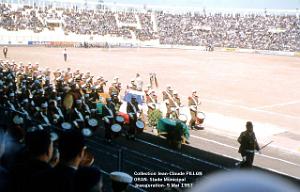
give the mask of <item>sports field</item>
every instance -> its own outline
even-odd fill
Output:
[[[230,137],[236,137],[244,129],[245,121],[250,120],[254,122],[254,129],[260,141],[264,142],[274,140],[272,145],[288,149],[299,154],[300,152],[300,57],[293,57],[262,55],[227,52],[205,52],[193,50],[165,49],[143,48],[117,48],[108,50],[100,49],[68,48],[68,62],[63,62],[63,48],[38,48],[10,47],[8,52],[9,60],[13,59],[18,62],[39,62],[42,68],[48,67],[53,70],[70,67],[74,70],[79,69],[84,72],[89,71],[96,76],[102,76],[110,82],[114,76],[119,76],[124,88],[134,76],[136,72],[140,73],[146,85],[148,83],[149,73],[153,72],[157,73],[159,84],[158,94],[161,99],[161,91],[169,83],[180,95],[183,103],[187,104],[187,98],[193,89],[198,90],[198,94],[202,103],[201,108],[206,114],[205,126],[207,131],[214,131]]]

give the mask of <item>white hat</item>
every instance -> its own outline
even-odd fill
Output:
[[[22,103],[28,103],[29,102],[28,98],[27,98],[23,100]]]
[[[116,76],[112,79],[115,80],[120,79],[118,78],[120,77]]]
[[[179,119],[181,121],[186,122],[187,120],[187,116],[183,114],[180,114]]]
[[[112,181],[120,182],[122,183],[126,183],[130,184],[132,182],[133,178],[133,177],[126,173],[122,172],[116,172],[118,171],[110,173],[110,177]]]
[[[61,101],[61,97],[59,96],[57,97],[56,98],[57,101]]]
[[[134,82],[136,80],[132,78],[131,81],[132,82]]]
[[[15,95],[12,91],[9,95],[10,97],[14,97]]]
[[[48,103],[46,102],[44,103],[42,103],[41,106],[43,108],[47,108],[48,107]]]
[[[50,135],[51,141],[55,141],[58,140],[58,136],[57,133],[53,132],[51,132]]]
[[[14,124],[19,125],[24,123],[24,122],[23,118],[17,115],[13,118],[13,120]]]
[[[197,91],[198,90],[194,89],[193,88],[192,93],[197,92]]]
[[[89,94],[85,94],[85,97],[88,98],[89,96]]]

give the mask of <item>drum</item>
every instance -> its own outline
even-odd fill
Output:
[[[86,137],[90,137],[92,135],[92,131],[88,128],[83,128],[81,132],[82,132],[82,134]]]
[[[73,127],[72,126],[69,122],[64,122],[61,124],[61,128],[64,130],[69,130]]]
[[[116,122],[120,124],[124,123],[124,119],[125,120],[123,116],[117,115],[116,118]]]
[[[98,126],[98,121],[96,119],[92,118],[88,120],[88,125],[92,128],[94,128]]]
[[[144,122],[140,120],[137,120],[136,123],[137,133],[142,133],[145,126]]]
[[[197,115],[196,124],[199,124],[197,125],[202,124],[203,124],[205,117],[205,113],[201,112],[198,112]]]
[[[88,167],[92,165],[94,161],[94,155],[90,152],[87,150],[85,150],[83,159],[82,160],[80,163],[80,166],[84,167]]]
[[[119,124],[113,124],[111,127],[112,134],[112,138],[115,138],[119,136],[122,128]]]
[[[120,112],[116,115],[118,116],[122,116],[124,119],[124,124],[129,124],[130,120],[129,115],[125,113]]]

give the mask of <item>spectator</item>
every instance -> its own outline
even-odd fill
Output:
[[[83,136],[80,131],[74,130],[70,131],[64,132],[60,135],[58,148],[60,153],[60,161],[58,165],[49,171],[46,171],[35,178],[36,184],[34,191],[57,192],[74,192],[74,178],[77,170],[84,155],[85,149],[84,140]]]
[[[15,165],[11,172],[11,179],[10,183],[11,191],[14,192],[31,191],[31,184],[33,183],[32,178],[37,174],[42,171],[46,171],[51,169],[49,162],[51,160],[53,153],[53,143],[49,132],[42,130],[36,130],[28,133],[27,132],[25,142],[28,155],[28,159],[25,159],[23,163]]]

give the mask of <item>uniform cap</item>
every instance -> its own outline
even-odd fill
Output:
[[[24,119],[21,117],[17,115],[13,118],[13,120],[14,124],[19,125],[24,123]]]
[[[179,116],[179,120],[185,122],[187,121],[187,116],[182,114]]]
[[[122,172],[112,172],[111,174],[110,172],[110,177],[112,181],[114,181],[122,183],[126,183],[130,184],[132,182],[133,178],[133,177],[126,173]]]
[[[47,108],[48,107],[48,103],[46,102],[44,103],[42,103],[41,106],[43,108]]]

